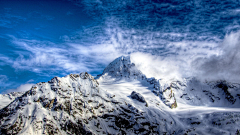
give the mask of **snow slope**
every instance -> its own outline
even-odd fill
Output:
[[[162,83],[154,78],[148,78],[131,63],[130,58],[122,56],[111,63],[106,68],[103,73],[95,78],[86,72],[79,74],[71,74],[61,78],[55,77],[48,82],[35,84],[31,89],[0,110],[0,134],[62,134],[60,135],[70,134],[162,134],[235,134],[239,129],[240,112],[238,94],[238,85],[225,82],[212,82],[202,83],[193,79],[187,79],[183,82],[173,82],[168,85]],[[134,90],[143,100],[139,100],[139,98],[133,98],[131,94]]]
[[[1,109],[6,106],[10,103],[16,98],[22,95],[23,94],[25,93],[21,92],[10,92],[12,93],[4,94],[0,94],[0,101],[1,101],[0,105],[0,109]]]

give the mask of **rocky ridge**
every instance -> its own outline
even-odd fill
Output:
[[[108,93],[100,88],[97,80],[86,72],[84,72],[79,75],[75,74],[69,75],[63,78],[55,77],[47,83],[39,83],[35,85],[28,91],[21,96],[15,99],[12,103],[0,110],[0,133],[8,135],[9,134],[116,134],[114,133],[124,134],[128,133],[135,134],[147,134],[151,133],[158,134],[162,132],[166,132],[166,128],[161,128],[161,125],[167,125],[172,126],[175,124],[170,124],[169,120],[162,121],[163,118],[161,113],[157,114],[153,111],[149,111],[154,114],[155,114],[159,121],[155,120],[148,115],[148,112],[137,109],[132,104],[119,99],[114,95]],[[171,132],[183,132],[179,130]]]

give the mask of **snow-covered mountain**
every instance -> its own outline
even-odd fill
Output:
[[[102,74],[95,78],[86,72],[79,74],[71,74],[61,78],[55,77],[48,82],[35,84],[31,89],[15,99],[9,104],[0,110],[0,134],[74,134],[169,134],[234,134],[238,132],[240,128],[240,110],[239,108],[240,88],[239,84],[232,84],[224,81],[214,82],[201,82],[194,78],[184,79],[184,81],[176,81],[169,84],[165,84],[154,78],[148,78],[131,62],[130,57],[121,56],[115,60],[106,67]]]
[[[169,89],[174,93],[176,98],[177,102],[182,104],[183,105],[203,106],[214,107],[224,107],[239,108],[240,106],[240,94],[239,96],[240,90],[240,86],[239,84],[235,84],[229,83],[225,81],[209,82],[205,82],[203,83],[193,78],[190,79],[186,79],[182,82],[178,81],[174,82],[172,82],[168,88]]]

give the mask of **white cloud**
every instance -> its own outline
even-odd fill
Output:
[[[29,70],[33,72],[44,74],[55,73],[65,74],[70,72],[95,71],[101,72],[102,68],[117,57],[130,54],[133,62],[149,77],[154,77],[168,80],[179,79],[183,77],[196,76],[202,79],[229,79],[231,74],[225,67],[231,68],[235,73],[239,71],[234,67],[239,65],[234,62],[227,65],[216,66],[213,62],[218,63],[224,59],[225,63],[232,60],[235,61],[238,57],[238,52],[232,53],[232,51],[238,50],[236,36],[236,34],[232,34],[227,36],[221,45],[219,45],[220,40],[217,39],[213,41],[190,41],[186,40],[178,41],[173,41],[166,39],[166,37],[172,39],[180,36],[184,36],[184,34],[174,33],[163,33],[156,31],[150,31],[131,29],[124,29],[124,30],[113,23],[106,23],[106,27],[101,27],[102,29],[95,27],[83,29],[85,33],[80,32],[79,35],[69,36],[65,43],[58,44],[47,41],[30,40],[13,38],[13,44],[25,51],[14,51],[20,56],[16,59],[11,59],[5,56],[0,55],[0,59],[12,65],[17,70]],[[90,34],[99,33],[95,36],[90,38]],[[220,70],[225,72],[220,73]]]
[[[196,43],[195,48],[192,48],[187,45],[180,45],[181,49],[178,50],[178,54],[164,56],[160,56],[154,55],[147,53],[141,53],[139,52],[131,54],[131,59],[141,71],[149,77],[154,77],[168,81],[174,80],[178,79],[178,80],[184,77],[195,77],[203,81],[207,80],[208,81],[225,80],[231,82],[238,82],[239,84],[240,78],[239,79],[240,71],[240,61],[239,63],[240,57],[240,32],[236,32],[238,33],[233,33],[226,35],[222,43],[219,43],[218,45],[210,43],[206,44],[207,48],[202,45],[204,44]],[[169,48],[173,49],[177,49],[178,45],[174,44]],[[182,49],[188,49],[188,51],[182,51]]]
[[[117,49],[111,44],[107,43],[99,44],[92,44],[84,45],[84,43],[81,44],[73,41],[69,41],[61,44],[58,44],[47,41],[30,40],[24,39],[19,39],[13,36],[12,37],[12,45],[17,48],[13,52],[19,56],[16,58],[12,58],[4,55],[0,55],[0,60],[2,60],[4,65],[11,65],[16,71],[21,70],[26,70],[34,72],[43,75],[49,75],[52,73],[65,74],[67,73],[89,71],[87,72],[96,71],[101,71],[100,66],[106,65],[117,57],[121,56]]]
[[[132,29],[130,30],[124,30],[113,23],[106,23],[107,27],[100,29],[95,27],[91,28],[87,28],[83,31],[88,34],[85,36],[83,32],[70,38],[61,44],[58,44],[47,41],[43,41],[22,39],[18,39],[14,37],[12,43],[17,47],[25,51],[16,51],[14,52],[20,56],[16,59],[11,59],[7,57],[1,57],[5,62],[10,64],[17,70],[27,70],[38,73],[48,75],[51,73],[56,73],[65,74],[71,72],[96,71],[101,72],[101,68],[106,66],[110,62],[119,56],[131,54],[133,61],[137,63],[141,69],[145,68],[146,74],[153,77],[162,78],[164,77],[169,79],[185,77],[190,74],[190,71],[186,70],[192,68],[188,65],[197,57],[203,57],[218,54],[217,42],[201,41],[189,41],[185,40],[176,42],[177,41],[169,41],[163,38],[166,36],[169,37],[182,36],[178,33],[167,33],[144,31]],[[103,33],[91,38],[89,34],[94,33]],[[85,38],[85,40],[78,40],[78,38]],[[147,62],[139,61],[139,59],[143,60]],[[92,40],[92,42],[88,41]]]
[[[24,92],[30,90],[31,88],[34,84],[30,84],[26,83],[28,84],[23,84],[18,87],[15,89],[9,89],[5,91],[4,92],[4,93],[17,92]]]
[[[202,79],[215,80],[226,80],[232,82],[239,82],[240,80],[239,76],[240,74],[240,47],[240,32],[236,32],[238,33],[232,33],[228,35],[226,35],[221,45],[220,44],[221,52],[217,55],[213,55],[209,57],[201,57],[192,62],[193,67],[195,68],[195,72],[197,76],[201,77]]]
[[[184,77],[190,76],[191,74],[192,73],[188,71],[189,67],[189,65],[187,62],[180,59],[175,56],[176,57],[164,57],[160,56],[152,55],[148,53],[142,53],[136,52],[138,53],[132,53],[130,59],[131,57],[131,60],[137,67],[140,70],[148,77],[155,77],[155,78],[163,80],[167,82],[170,82],[174,80],[180,80]]]
[[[106,65],[117,57],[130,54],[132,60],[147,76],[170,80],[190,76],[196,76],[202,79],[237,79],[234,75],[238,74],[238,41],[235,36],[227,35],[222,45],[218,45],[223,40],[219,38],[223,32],[219,31],[220,35],[216,35],[212,33],[210,27],[209,30],[196,22],[201,21],[202,14],[197,12],[193,19],[191,14],[185,16],[187,24],[180,25],[177,29],[172,23],[178,24],[179,18],[176,17],[162,16],[162,19],[157,16],[157,13],[151,16],[147,16],[152,12],[154,7],[162,6],[161,4],[151,3],[145,4],[139,0],[139,2],[129,1],[109,4],[104,4],[98,0],[96,1],[83,1],[86,7],[85,11],[94,17],[101,20],[100,23],[94,26],[84,27],[79,31],[71,35],[64,35],[60,37],[64,43],[59,44],[46,41],[30,40],[13,38],[14,47],[16,45],[21,49],[13,52],[19,56],[18,58],[11,58],[0,55],[0,59],[17,70],[27,70],[38,73],[48,75],[52,73],[64,74],[69,72],[96,71],[100,72]],[[131,12],[126,11],[126,6],[131,6],[138,3],[142,8],[133,8]],[[181,5],[178,6],[166,6],[170,8],[182,9]],[[214,22],[205,25],[210,26],[215,23],[210,16],[208,19]],[[224,27],[229,31],[234,28]],[[165,11],[164,8],[159,8],[160,11]],[[197,30],[195,32],[190,32],[191,29]],[[115,13],[109,16],[108,13]],[[122,10],[112,10],[114,9],[124,9]],[[98,15],[98,11],[103,11]],[[205,10],[205,8],[197,11]],[[166,8],[166,11],[171,11]]]
[[[8,57],[2,54],[0,54],[0,66],[11,64],[14,62]]]
[[[28,80],[27,83],[30,83],[35,81],[32,79]]]
[[[47,71],[56,72],[60,71],[61,70],[68,72],[79,70],[79,71],[88,69],[87,68],[87,67],[76,61],[74,61],[74,58],[76,54],[72,54],[71,52],[71,48],[64,48],[64,45],[58,45],[51,42],[43,41],[32,40],[20,39],[15,38],[13,41],[14,45],[16,45],[22,49],[24,49],[25,50],[21,52],[18,50],[14,52],[20,55],[19,56],[19,57],[14,60],[11,61],[13,67],[17,70],[28,70],[39,73],[43,73]]]

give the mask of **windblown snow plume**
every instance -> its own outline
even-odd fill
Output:
[[[141,71],[149,77],[154,77],[159,79],[168,80],[180,80],[187,77],[195,77],[203,81],[210,81],[225,80],[229,82],[239,82],[240,68],[239,70],[240,64],[239,60],[240,58],[240,32],[232,33],[225,36],[223,42],[219,43],[216,49],[214,54],[202,55],[194,55],[194,50],[189,57],[189,53],[182,53],[178,55],[174,56],[158,56],[147,53],[141,53],[139,52],[131,54],[131,59]]]
[[[201,79],[212,80],[225,80],[231,82],[240,82],[240,77],[239,79],[240,71],[240,44],[240,32],[236,32],[238,33],[232,33],[228,35],[226,35],[223,41],[220,45],[221,50],[218,55],[213,55],[209,57],[201,58],[201,57],[192,62],[192,66],[195,68],[195,72]]]

